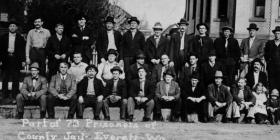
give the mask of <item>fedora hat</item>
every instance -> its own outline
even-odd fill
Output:
[[[160,22],[156,22],[153,27],[154,30],[163,30],[162,26]]]
[[[223,78],[223,74],[222,71],[216,71],[215,74],[215,78]]]
[[[208,31],[209,28],[207,24],[205,23],[200,23],[196,25],[196,29],[199,30],[200,26],[205,26],[205,27]]]
[[[227,30],[231,30],[229,31],[233,32],[233,28],[229,26],[224,26],[223,28],[222,26],[222,31]]]
[[[208,56],[216,56],[216,51],[215,50],[211,50],[208,54]]]
[[[255,29],[257,32],[258,30],[259,29],[255,23],[251,23],[247,29],[248,30]]]
[[[109,49],[107,52],[107,57],[111,54],[115,54],[113,55],[118,56],[120,54],[116,51],[118,50],[113,49]]]
[[[36,68],[34,69],[40,70],[39,65],[37,62],[35,62],[30,65],[30,71],[32,68]]]
[[[194,72],[193,74],[192,72],[191,79],[199,79],[199,73],[198,72]]]
[[[18,23],[15,19],[11,19],[8,23],[10,26],[10,24],[14,24],[18,26],[19,25],[19,21]]]
[[[110,70],[112,74],[114,70],[115,71],[119,71],[120,75],[121,74],[123,73],[122,69],[118,66],[114,66],[114,67]]]
[[[129,24],[133,21],[137,22],[138,25],[140,22],[137,18],[138,17],[131,17],[128,22]]]
[[[115,24],[114,18],[112,16],[108,16],[105,21],[105,23],[110,22],[114,24]]]
[[[280,26],[276,26],[274,30],[271,31],[274,33],[277,31],[280,31]]]
[[[136,57],[136,59],[145,59],[146,58],[145,54],[141,52],[142,53],[139,53]]]
[[[184,24],[188,26],[189,24],[186,19],[183,18],[179,20],[181,21],[177,23],[179,25]]]
[[[279,97],[279,91],[277,89],[273,89],[271,95],[271,96],[275,96]]]
[[[175,71],[169,68],[169,69],[166,70],[163,74],[164,76],[169,75],[173,77],[175,76]]]

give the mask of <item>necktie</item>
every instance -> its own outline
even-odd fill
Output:
[[[229,47],[228,46],[228,38],[226,38],[225,43],[225,48]]]
[[[201,48],[203,46],[203,42],[202,37],[200,37],[199,41]]]

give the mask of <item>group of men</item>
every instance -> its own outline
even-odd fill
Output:
[[[114,29],[115,22],[113,17],[107,17],[105,21],[105,28],[98,31],[96,40],[93,39],[93,33],[86,25],[86,15],[78,15],[77,24],[73,29],[69,38],[63,33],[64,25],[57,22],[53,36],[48,29],[43,28],[43,20],[40,16],[34,19],[35,28],[29,31],[26,40],[17,32],[18,25],[16,21],[9,21],[9,33],[1,36],[1,63],[3,71],[3,84],[2,88],[4,99],[8,94],[8,79],[13,78],[13,87],[10,95],[16,99],[18,118],[23,118],[24,110],[24,105],[40,103],[41,118],[45,118],[47,113],[49,118],[55,118],[54,105],[65,105],[69,106],[68,118],[83,118],[83,111],[85,107],[93,107],[94,113],[94,119],[99,120],[101,111],[105,120],[110,120],[109,106],[120,106],[120,119],[125,119],[132,122],[135,108],[144,108],[144,114],[143,121],[158,120],[163,120],[161,109],[166,107],[171,108],[171,121],[177,121],[181,120],[191,122],[201,121],[203,122],[214,121],[216,114],[224,114],[224,122],[230,121],[239,122],[240,115],[245,109],[249,121],[255,118],[256,109],[247,110],[256,106],[256,98],[252,91],[257,91],[260,82],[269,94],[273,89],[279,103],[280,78],[278,74],[280,70],[280,52],[279,48],[280,40],[280,25],[273,30],[275,38],[266,42],[256,37],[256,33],[259,29],[256,24],[252,23],[248,26],[249,37],[242,40],[241,46],[233,36],[234,30],[229,26],[223,26],[221,36],[213,41],[207,33],[209,27],[203,23],[196,25],[197,35],[187,35],[188,23],[184,18],[178,23],[179,29],[170,35],[170,40],[162,34],[163,29],[160,22],[155,23],[153,28],[154,34],[145,39],[144,33],[139,30],[140,21],[135,17],[131,17],[128,21],[130,28],[124,35]],[[22,87],[19,89],[19,70],[26,64],[30,65],[30,74],[24,78]],[[93,42],[95,42],[99,65],[95,66],[91,64]],[[276,111],[276,120],[279,119],[280,102],[272,114]]]

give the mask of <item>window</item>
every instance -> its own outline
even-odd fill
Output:
[[[222,19],[226,19],[227,17],[228,2],[228,0],[219,0],[218,7],[218,18]]]
[[[280,17],[280,0],[277,2],[279,2],[278,7],[278,20]]]
[[[255,0],[255,4],[254,17],[260,18],[264,18],[265,12],[265,0]]]

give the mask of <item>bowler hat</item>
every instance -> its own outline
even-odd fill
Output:
[[[38,70],[40,70],[39,65],[37,62],[35,62],[31,64],[30,69],[30,71],[33,67],[34,68]]]
[[[233,32],[233,28],[229,26],[226,26],[222,27],[223,32],[225,30],[231,30],[229,31]]]
[[[191,76],[191,79],[199,79],[199,73],[197,72],[193,72]]]
[[[223,74],[222,71],[216,71],[215,74],[215,78],[223,78]]]
[[[8,23],[10,24],[8,25],[13,24],[14,24],[18,26],[19,24],[15,19],[11,19]]]
[[[115,24],[114,18],[110,16],[108,16],[105,21],[105,23],[110,22],[114,24]]]
[[[248,30],[255,29],[257,32],[258,30],[259,29],[255,23],[251,23],[247,29]]]
[[[168,70],[167,68],[163,74],[164,76],[169,75],[173,77],[175,76],[175,74],[174,70],[173,70],[169,68]]]
[[[146,57],[144,53],[139,53],[136,57],[136,59],[145,59]]]
[[[137,72],[142,69],[144,69],[146,73],[148,71],[148,67],[144,65],[143,65],[137,69]]]
[[[205,27],[208,31],[209,28],[207,24],[205,23],[200,23],[196,25],[196,29],[199,30],[200,26],[205,26]]]
[[[122,74],[123,73],[122,69],[118,66],[115,66],[110,70],[112,74],[114,70],[115,71],[120,71],[118,72]]]
[[[215,50],[211,50],[208,54],[208,56],[216,56],[216,51]]]
[[[137,18],[138,17],[131,17],[128,22],[129,24],[133,21],[137,22],[138,25],[140,22]]]
[[[189,25],[189,24],[186,19],[185,20],[184,18],[180,19],[180,22],[176,24],[181,25],[182,24]]]
[[[280,26],[276,26],[274,30],[271,31],[274,33],[277,31],[280,31]]]
[[[88,65],[85,70],[86,70],[87,73],[89,69],[90,70],[93,69],[97,74],[98,72],[98,68],[94,65]]]
[[[271,96],[275,96],[279,97],[279,91],[277,89],[273,89],[271,95]]]
[[[163,29],[161,23],[160,22],[156,22],[153,27],[154,30],[162,30]]]

